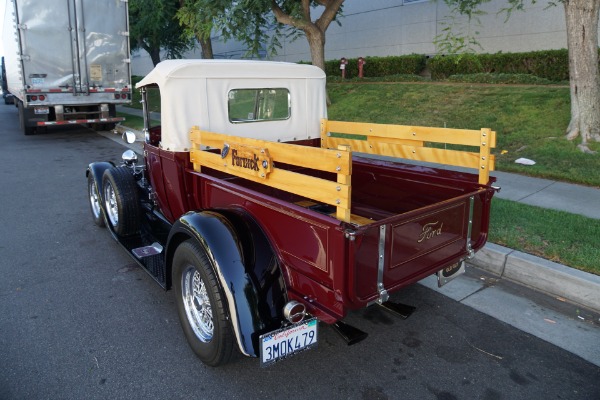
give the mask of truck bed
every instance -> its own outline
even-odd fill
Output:
[[[361,308],[381,297],[380,285],[389,294],[470,256],[485,244],[489,219],[489,208],[494,190],[488,185],[479,185],[477,175],[409,164],[359,157],[353,159],[351,221],[345,222],[336,219],[335,207],[239,177],[225,176],[220,172],[203,168],[203,192],[206,196],[201,208],[219,208],[242,207],[256,216],[270,236],[293,282],[303,286],[298,295],[311,285],[315,297],[339,298],[339,310],[335,311],[333,319],[341,318],[347,309]],[[318,175],[314,170],[303,173]],[[296,293],[292,286],[289,293]]]
[[[350,224],[361,226],[370,224],[443,202],[476,191],[481,188],[477,181],[477,175],[418,165],[373,158],[354,156],[352,163],[352,177],[351,212],[353,219]],[[335,207],[308,198],[235,176],[221,173],[214,170],[207,170],[208,174],[243,187],[335,218]],[[291,168],[294,172],[325,179],[332,179],[332,175],[304,168]]]

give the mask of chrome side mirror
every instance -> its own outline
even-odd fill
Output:
[[[126,143],[131,144],[135,142],[136,140],[136,136],[134,132],[130,131],[126,131],[122,133],[122,138]]]
[[[137,163],[138,159],[137,154],[132,150],[126,150],[122,155],[122,159],[125,164],[129,166],[134,165]]]

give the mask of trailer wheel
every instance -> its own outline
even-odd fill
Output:
[[[95,181],[91,172],[88,176],[88,191],[90,206],[94,223],[101,228],[105,226],[103,211],[101,207],[101,198],[98,191]]]
[[[26,113],[22,102],[20,101],[19,100],[17,106],[18,108],[20,124],[20,128],[24,135],[33,135],[34,133],[34,128],[32,127],[27,126],[26,115]]]
[[[140,228],[140,207],[138,198],[137,185],[130,169],[126,167],[118,167],[108,169],[104,172],[103,179],[103,190],[106,214],[108,222],[116,233],[121,236],[130,236],[139,232]]]
[[[224,294],[219,285],[213,269],[206,254],[196,242],[190,240],[181,244],[176,250],[173,261],[173,279],[180,321],[186,338],[191,348],[203,363],[212,366],[217,366],[225,364],[230,361],[233,354],[234,344],[234,337],[227,312]]]

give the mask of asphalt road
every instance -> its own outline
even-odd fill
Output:
[[[85,170],[89,162],[103,160],[118,161],[124,147],[80,126],[49,130],[44,135],[24,136],[19,132],[16,108],[2,105],[0,109],[0,222],[0,399],[265,399],[275,398],[296,399],[600,399],[600,368],[564,350],[417,284],[392,297],[418,307],[415,314],[404,321],[376,308],[353,313],[346,321],[371,334],[366,341],[348,348],[328,326],[320,325],[319,347],[263,370],[256,359],[240,358],[224,368],[208,368],[198,361],[188,347],[178,323],[173,292],[164,292],[129,257],[105,230],[93,225],[87,200]]]

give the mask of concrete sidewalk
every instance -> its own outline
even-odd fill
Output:
[[[594,207],[591,205],[600,205],[600,189],[578,185],[531,177],[498,171],[490,173],[498,179],[496,185],[502,188],[500,192],[496,194],[497,197],[539,207],[564,211],[571,213],[582,215],[589,218],[600,219],[600,207]]]
[[[498,277],[529,287],[546,294],[584,307],[596,312],[600,312],[600,277],[534,256],[497,245],[489,242],[469,263]],[[600,207],[589,207],[594,204],[600,205],[600,189],[509,173],[496,171],[490,175],[497,177],[495,185],[502,188],[496,197],[535,206],[578,214],[589,218],[600,219]],[[122,107],[117,107],[120,112],[141,116],[141,110]],[[141,145],[137,142],[131,148],[141,152]],[[152,113],[151,118],[160,120],[160,113]],[[136,132],[140,141],[144,140],[141,132]]]

